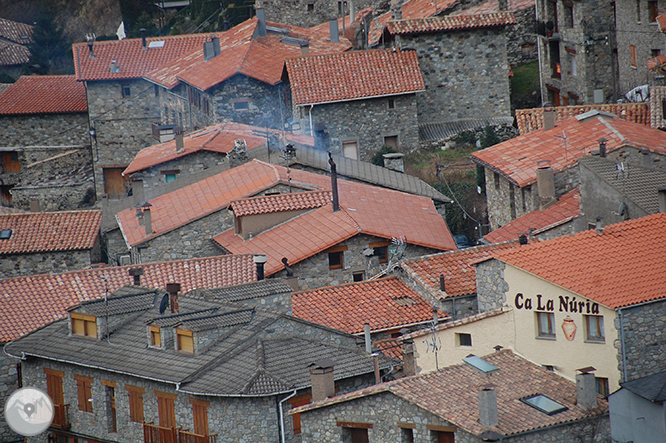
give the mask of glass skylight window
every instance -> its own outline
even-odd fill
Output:
[[[0,230],[0,239],[6,240],[10,239],[10,238],[12,234],[12,230],[10,229],[2,229],[4,230]]]
[[[498,367],[493,365],[481,358],[474,355],[470,355],[463,359],[464,362],[480,370],[485,373],[489,373],[495,371],[499,369]]]
[[[552,415],[564,411],[568,409],[567,407],[541,394],[539,394],[534,396],[523,399],[520,400],[545,414]]]

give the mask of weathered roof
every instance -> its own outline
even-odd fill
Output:
[[[0,342],[11,341],[37,328],[63,317],[69,307],[82,302],[103,297],[106,291],[113,292],[126,285],[133,283],[133,277],[128,274],[131,268],[142,268],[144,273],[141,277],[142,284],[163,289],[167,283],[180,283],[183,292],[198,288],[211,288],[237,284],[256,280],[256,268],[251,255],[237,256],[228,255],[223,256],[115,267],[105,267],[53,275],[45,274],[11,278],[0,280]]]
[[[517,242],[510,242],[487,245],[483,245],[442,253],[423,256],[415,259],[404,260],[400,265],[408,274],[422,285],[444,296],[449,297],[476,294],[476,270],[474,264],[490,258],[496,252],[517,247]],[[440,276],[444,276],[445,282],[445,293],[440,293]]]
[[[440,14],[449,8],[458,4],[460,0],[440,0],[436,1],[430,0],[409,0],[401,6],[402,15],[403,19],[415,19],[429,17]]]
[[[266,145],[267,135],[274,136],[283,136],[287,140],[301,144],[314,145],[313,137],[265,128],[227,121],[223,121],[199,130],[191,132],[183,137],[183,150],[179,153],[176,148],[176,141],[172,140],[147,147],[139,151],[130,164],[122,173],[126,176],[138,171],[202,151],[206,151],[227,154],[234,147],[235,141],[241,139],[245,141],[248,150]]]
[[[26,45],[33,42],[32,35],[34,30],[34,26],[0,17],[0,38],[22,45]]]
[[[339,43],[331,42],[328,35],[319,31],[282,24],[267,22],[267,36],[255,37],[257,22],[256,16],[225,32],[216,34],[220,41],[220,55],[204,62],[203,45],[164,64],[146,75],[147,79],[171,89],[183,81],[204,91],[237,74],[241,74],[271,85],[276,84],[281,81],[285,59],[301,55],[300,42],[307,42],[310,54],[319,54],[345,51],[352,46],[344,37]]]
[[[266,279],[259,281],[246,283],[226,287],[197,290],[193,296],[200,297],[210,301],[229,302],[233,303],[251,299],[266,297],[271,295],[280,294],[291,294],[292,288],[280,279]]]
[[[510,350],[503,350],[483,357],[483,359],[499,368],[490,376],[465,363],[447,367],[425,375],[411,376],[295,408],[291,413],[301,413],[385,392],[391,393],[437,416],[470,433],[478,436],[489,429],[503,436],[507,436],[573,422],[608,413],[608,402],[598,396],[599,407],[586,411],[576,405],[576,384],[515,354]],[[498,425],[488,428],[479,423],[478,390],[489,383],[493,385],[497,395]],[[542,394],[566,407],[564,411],[551,415],[539,411],[520,400],[537,394]]]
[[[661,371],[661,372],[626,382],[620,383],[621,387],[630,391],[637,395],[653,402],[658,402],[660,403],[666,401],[666,371]]]
[[[420,179],[414,176],[389,169],[384,167],[334,154],[332,158],[336,164],[339,176],[366,183],[430,198],[437,202],[452,203],[451,199]],[[328,161],[328,153],[310,147],[298,147],[295,155],[290,160],[290,165],[302,165],[328,172],[330,168]]]
[[[510,25],[517,23],[515,17],[512,12],[499,12],[487,14],[432,17],[413,19],[407,19],[391,21],[387,23],[386,28],[389,33],[394,35],[427,33],[438,32],[447,32],[463,30],[486,28]]]
[[[438,332],[477,322],[488,318],[497,316],[511,311],[511,308],[507,307],[503,307],[483,312],[443,323],[436,326],[435,330]],[[400,338],[402,341],[419,337],[433,333],[432,327],[428,329],[421,329],[401,336]]]
[[[14,43],[0,40],[0,66],[7,66],[20,65],[29,62],[30,56],[31,54],[29,48],[24,45]]]
[[[293,58],[286,61],[286,67],[289,77],[294,104],[300,106],[354,100],[419,92],[425,90],[425,86],[415,51],[406,51],[386,49],[378,49]]]
[[[364,332],[364,324],[368,323],[373,331],[399,328],[421,323],[431,322],[433,318],[432,307],[425,299],[396,277],[324,287],[307,291],[296,292],[291,295],[293,316],[354,334]],[[439,312],[439,318],[446,318],[446,314]]]
[[[650,126],[651,113],[649,103],[643,102],[641,103],[625,103],[595,104],[568,106],[559,106],[552,108],[537,108],[516,110],[516,119],[519,131],[521,135],[544,127],[544,111],[554,111],[556,122],[594,110],[614,114],[621,118],[631,122],[638,123],[643,125]]]
[[[660,213],[604,227],[601,233],[592,230],[544,241],[497,253],[494,257],[548,281],[614,309],[659,299],[666,297],[666,269],[659,265],[666,261],[666,213]]]
[[[308,365],[325,358],[335,361],[335,378],[340,379],[374,372],[374,359],[358,348],[352,336],[301,320],[258,308],[250,309],[179,296],[179,314],[166,313],[161,316],[155,307],[148,306],[138,315],[134,314],[111,332],[109,341],[70,336],[66,320],[57,321],[16,340],[4,349],[12,355],[24,355],[57,360],[84,366],[177,384],[180,391],[204,395],[241,396],[266,396],[310,386]],[[225,331],[202,349],[197,349],[193,355],[179,352],[172,348],[161,349],[147,346],[146,328],[151,324],[160,324],[163,329],[175,327],[193,330],[194,334],[214,329]],[[296,336],[295,330],[313,329],[320,336],[331,335],[331,338],[311,339]],[[388,367],[391,362],[382,356],[379,361],[382,368]],[[137,298],[145,299],[145,295],[138,294]],[[340,344],[334,344],[335,338]]]
[[[77,81],[73,75],[62,75],[58,76],[22,76],[0,96],[0,115],[33,114],[74,113],[80,113],[87,112],[87,103],[85,86]]]
[[[570,221],[581,214],[580,205],[580,191],[576,188],[568,192],[559,198],[559,201],[548,207],[542,210],[537,209],[518,218],[495,230],[484,236],[485,240],[491,243],[496,243],[518,239],[521,234],[527,234],[532,230],[534,235],[540,234]]]
[[[536,130],[471,154],[472,160],[501,174],[513,184],[522,187],[535,183],[537,168],[547,164],[556,172],[575,166],[580,158],[599,148],[598,139],[605,138],[607,152],[611,152],[623,147],[630,146],[640,149],[645,149],[662,154],[666,154],[666,138],[662,131],[602,114],[595,110],[585,114],[563,120],[557,123],[554,128],[547,130]]]
[[[11,237],[7,239],[0,239],[0,255],[58,251],[67,251],[91,249],[97,240],[100,233],[101,211],[89,211],[75,211],[28,213],[0,215],[0,230],[11,230]]]
[[[452,15],[472,15],[492,13],[495,12],[499,12],[499,2],[495,0],[487,0],[477,5],[451,14]],[[507,0],[507,10],[514,12],[516,12],[535,7],[535,3],[530,0]]]
[[[230,203],[230,208],[236,217],[264,214],[287,211],[294,211],[312,209],[321,207],[332,201],[332,195],[330,191],[311,191],[288,194],[266,195],[237,200]]]

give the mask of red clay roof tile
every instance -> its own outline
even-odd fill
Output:
[[[309,192],[300,192],[289,194],[267,195],[248,198],[235,201],[230,204],[230,208],[236,217],[272,213],[276,212],[301,210],[318,208],[331,202],[332,196],[331,191],[313,191]]]
[[[303,105],[351,100],[424,91],[425,87],[415,52],[385,49],[379,49],[303,57],[287,60],[286,65],[291,87],[294,104]]]
[[[523,246],[512,250],[497,253],[494,257],[613,309],[666,297],[666,271],[663,266],[666,260],[666,213],[660,213],[604,227],[602,233],[590,230],[567,236]]]
[[[406,19],[388,22],[386,26],[389,33],[394,35],[452,31],[471,29],[495,27],[516,24],[515,16],[510,12],[498,12],[488,14],[433,17],[422,18],[418,19]]]
[[[0,41],[0,66],[6,66],[19,65],[28,63],[31,55],[29,48],[25,46],[6,41]]]
[[[124,286],[133,284],[133,277],[129,275],[129,268],[142,268],[144,273],[141,277],[142,286],[165,289],[167,283],[180,283],[182,293],[198,288],[214,288],[256,281],[256,268],[251,255],[228,255],[224,256],[93,269],[53,275],[37,275],[4,279],[0,281],[0,343],[13,340],[33,330],[65,316],[68,308],[81,302],[103,297],[106,289],[111,293]],[[98,277],[105,277],[108,289],[103,281]]]
[[[626,146],[632,146],[638,149],[645,149],[662,154],[666,154],[666,138],[662,131],[620,119],[596,114],[599,111],[591,111],[591,116],[586,118],[582,115],[563,120],[557,123],[554,128],[547,130],[536,130],[471,154],[472,160],[501,174],[516,186],[523,187],[536,182],[536,169],[547,164],[556,172],[575,166],[580,158],[598,148],[598,138],[606,138],[606,151],[610,152]]]
[[[452,14],[450,15],[471,15],[484,14],[496,12],[499,12],[499,2],[495,0],[487,0],[482,3]],[[509,11],[516,12],[535,7],[534,1],[530,0],[508,0],[507,4],[507,8]]]
[[[401,5],[402,17],[404,19],[416,19],[429,17],[437,15],[460,2],[460,0],[410,0]]]
[[[395,277],[325,287],[308,291],[295,292],[291,295],[293,316],[353,334],[364,332],[364,323],[369,324],[372,331],[392,329],[432,321],[433,316],[430,304],[417,293]],[[440,311],[439,318],[448,316]]]
[[[661,32],[666,32],[666,13],[662,13],[664,14],[661,14],[656,17],[656,21],[658,25]]]
[[[29,213],[5,215],[0,215],[0,230],[11,230],[11,238],[4,240],[0,240],[0,255],[56,251],[86,250],[93,247],[100,233],[101,211],[67,211],[63,212]]]
[[[0,115],[34,114],[69,113],[83,113],[87,111],[87,101],[85,87],[82,83],[77,82],[75,77],[70,75],[61,76],[22,76],[0,96]]]
[[[25,45],[33,42],[33,38],[34,26],[23,23],[10,20],[4,18],[0,18],[0,38],[8,40],[18,44]]]
[[[487,241],[493,243],[515,240],[522,234],[528,234],[532,228],[535,235],[567,222],[580,215],[580,194],[577,188],[561,196],[558,202],[543,210],[536,210],[522,216],[491,232],[483,237]]]

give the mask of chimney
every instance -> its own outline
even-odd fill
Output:
[[[438,310],[434,305],[431,309],[433,316],[433,323],[436,327],[439,321],[438,314]]]
[[[91,59],[95,59],[94,50],[93,52],[94,43],[96,39],[96,35],[94,33],[90,33],[86,35],[87,43],[89,50],[89,56]]]
[[[140,283],[141,275],[143,275],[143,269],[141,268],[130,268],[129,271],[129,275],[133,277],[133,285],[136,286],[140,286]]]
[[[365,350],[367,354],[372,354],[372,344],[370,330],[370,326],[367,322],[366,324],[365,322],[364,327],[364,328]]]
[[[220,46],[220,41],[219,37],[215,36],[214,35],[211,39],[213,46],[213,50],[214,56],[216,56],[220,55],[221,51]]]
[[[350,20],[349,18],[350,24],[350,25],[354,22],[355,18],[355,10],[353,2],[353,0],[350,0],[348,1],[349,5],[349,14]]]
[[[153,206],[146,202],[139,207],[142,209],[145,229],[145,235],[148,236],[152,234],[153,233],[152,228],[152,224],[150,207]]]
[[[113,73],[117,73],[119,72],[119,68],[115,60],[112,60],[110,64],[110,72]]]
[[[141,203],[145,201],[144,192],[144,187],[143,174],[139,173],[135,173],[130,175],[132,195],[133,195],[134,203],[137,204]]]
[[[175,129],[176,151],[178,153],[182,153],[184,150],[184,136],[183,129],[179,127]]]
[[[508,0],[498,0],[498,11],[507,11],[508,9]]]
[[[331,170],[331,184],[332,188],[333,208],[333,212],[339,212],[339,204],[337,182],[337,168],[335,162],[333,161],[331,153],[329,151],[329,163]]]
[[[644,167],[648,167],[648,168],[652,166],[652,156],[650,150],[646,149],[644,149],[639,152],[642,154],[642,160],[641,165]]]
[[[304,56],[309,55],[309,42],[304,42],[300,47],[300,52],[301,56]]]
[[[403,372],[405,376],[416,375],[416,365],[414,351],[414,344],[412,339],[407,339],[402,341],[403,363]]]
[[[30,211],[31,212],[40,212],[41,208],[40,207],[40,203],[38,199],[36,198],[31,198],[29,203]]]
[[[391,5],[390,9],[391,13],[391,19],[394,20],[401,20],[402,18],[402,11],[401,4],[393,4],[395,5]]]
[[[522,245],[527,245],[528,243],[528,236],[523,233],[519,235],[519,244]]]
[[[384,167],[388,169],[400,172],[404,172],[404,162],[403,160],[404,154],[400,153],[390,153],[388,154],[383,154],[384,162]]]
[[[255,32],[255,37],[263,37],[267,36],[267,29],[266,24],[265,11],[261,5],[257,4],[255,6],[256,11],[256,15],[258,23],[257,28]]]
[[[335,396],[334,367],[335,363],[329,359],[326,359],[310,365],[312,400],[314,402],[323,400],[329,397]]]
[[[256,266],[257,281],[265,280],[263,279],[265,278],[264,271],[264,266],[267,261],[267,255],[259,254],[255,255],[253,255],[253,260]]]
[[[553,109],[544,109],[543,114],[543,127],[546,131],[547,130],[554,128],[556,119],[556,111]]]
[[[441,274],[439,278],[440,287],[440,291],[445,292],[445,278],[443,274]]]
[[[145,28],[141,28],[143,29],[140,29],[140,32],[142,40],[142,50],[146,50],[147,49],[146,36],[147,32]]]
[[[537,168],[537,186],[540,203],[540,211],[546,208],[556,201],[555,195],[554,174],[553,169],[549,166],[545,167],[541,167]]]
[[[497,393],[496,392],[493,385],[485,385],[487,386],[482,386],[478,393],[479,419],[481,425],[489,428],[498,425]]]
[[[587,367],[585,368],[577,369],[578,374],[576,376],[577,405],[585,410],[596,408],[598,405],[597,401],[596,382],[594,374],[595,368],[593,367]]]
[[[658,191],[659,212],[664,213],[666,213],[666,187],[660,187],[659,186]]]
[[[170,296],[170,304],[172,313],[178,313],[179,311],[178,298],[178,294],[181,288],[181,285],[177,283],[167,283],[166,289]]]
[[[329,21],[330,37],[330,41],[333,42],[338,43],[340,42],[339,37],[338,23],[337,19],[335,19]]]
[[[599,154],[601,158],[606,158],[606,144],[607,140],[606,139],[602,137],[603,138],[598,139],[599,147]]]
[[[215,36],[211,36],[209,41],[205,41],[203,46],[204,56],[204,62],[208,61],[220,54],[220,45],[219,38]]]
[[[381,376],[379,366],[379,353],[375,353],[371,354],[374,359],[375,384],[380,384],[381,382]]]
[[[596,229],[595,229],[597,233],[603,233],[603,227],[602,222],[603,218],[601,216],[597,216],[596,219]]]

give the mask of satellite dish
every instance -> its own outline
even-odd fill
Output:
[[[162,315],[169,306],[169,294],[164,294],[161,301],[159,311],[160,315],[161,313]]]

